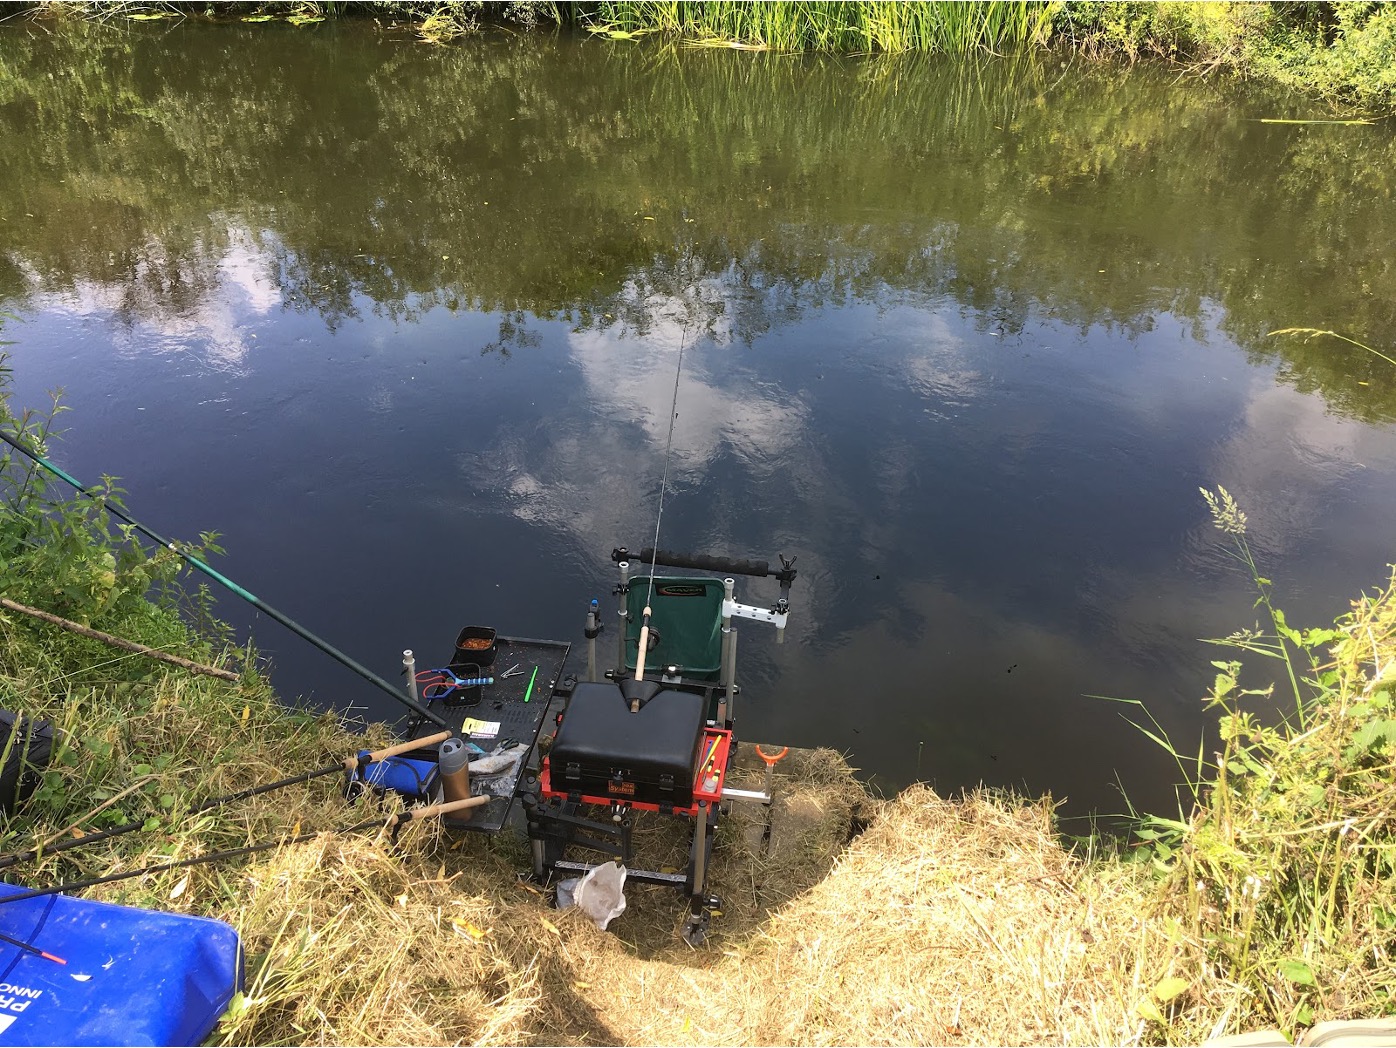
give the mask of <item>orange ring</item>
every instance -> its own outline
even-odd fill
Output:
[[[772,767],[787,755],[789,748],[788,746],[783,747],[779,752],[772,755],[765,754],[759,744],[755,745],[755,752],[768,766]]]

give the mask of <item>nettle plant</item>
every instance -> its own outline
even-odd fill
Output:
[[[80,494],[54,481],[40,465],[7,445],[0,446],[0,589],[14,599],[86,624],[115,613],[135,611],[147,597],[155,596],[158,603],[170,605],[180,600],[175,584],[184,566],[175,552],[160,547],[148,552],[136,539],[132,526],[113,520],[106,507],[124,508],[115,478],[106,476]],[[47,409],[12,410],[11,370],[5,357],[0,355],[0,428],[42,457],[58,434],[55,422],[67,409],[56,391]],[[214,534],[203,534],[198,545],[187,547],[191,552],[220,552]]]
[[[213,645],[225,645],[231,631],[211,615],[212,598],[203,586],[189,594],[180,583],[189,571],[175,552],[165,547],[144,548],[130,525],[114,520],[108,508],[123,510],[121,490],[110,476],[79,494],[30,458],[4,443],[0,449],[0,595],[157,649],[200,657]],[[174,740],[163,738],[164,724],[179,712],[168,688],[161,692],[162,673],[148,661],[9,610],[0,610],[0,705],[53,724],[55,743],[50,765],[22,813],[26,818],[66,820],[76,812],[91,809],[86,825],[99,826],[170,808],[175,798],[160,780],[170,764]],[[66,410],[56,392],[45,410],[12,410],[12,376],[5,357],[0,356],[0,429],[39,456],[46,457],[58,417]],[[199,543],[182,546],[199,557],[220,551],[209,533]],[[135,790],[126,788],[133,772],[142,783]],[[14,829],[5,824],[0,839],[8,839]]]

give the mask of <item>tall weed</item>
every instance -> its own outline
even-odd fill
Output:
[[[1243,687],[1241,659],[1218,660],[1206,707],[1219,715],[1220,750],[1198,765],[1199,774],[1189,784],[1195,803],[1179,820],[1143,816],[1135,829],[1139,853],[1160,872],[1164,909],[1176,919],[1178,959],[1187,989],[1140,1006],[1170,1040],[1189,1041],[1208,1034],[1217,1014],[1235,1029],[1273,1022],[1289,1033],[1316,1021],[1388,1012],[1396,998],[1396,778],[1396,575],[1378,595],[1363,598],[1330,628],[1296,630],[1271,600],[1272,584],[1261,575],[1246,540],[1246,516],[1224,488],[1203,492],[1216,525],[1250,574],[1270,628],[1241,631],[1214,643],[1279,662],[1293,704],[1270,705],[1276,686]]]

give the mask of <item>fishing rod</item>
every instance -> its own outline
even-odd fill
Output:
[[[155,543],[170,550],[194,567],[370,683],[376,686],[420,716],[441,728],[449,728],[448,723],[439,715],[405,695],[401,690],[223,575],[198,558],[186,552],[175,543],[158,534],[109,503],[103,502],[103,507],[114,516],[130,525]],[[1,429],[0,439],[20,452],[88,498],[98,502],[97,497],[73,477]]]
[[[377,827],[392,830],[394,841],[402,827],[409,823],[485,805],[493,798],[487,795],[478,795],[459,800],[406,811],[388,816],[386,820],[381,816],[347,827],[308,832],[272,841],[266,841],[241,848],[221,851],[130,871],[63,883],[45,888],[31,889],[0,897],[0,905],[82,889],[141,876],[157,874],[195,865],[242,857],[281,847],[313,840],[325,833],[346,835]]]
[[[363,751],[317,769],[260,786],[246,789],[206,800],[189,811],[188,816],[195,816],[223,805],[337,773],[362,774],[368,764],[382,761],[408,751],[444,741],[451,736],[449,732],[442,732],[435,735],[398,744],[371,752]],[[4,869],[36,858],[113,838],[143,828],[146,822],[140,820],[33,849],[0,856],[0,869]]]
[[[637,650],[634,680],[638,682],[644,680],[645,664],[651,627],[653,590],[661,523],[670,465],[682,365],[688,330],[687,318],[680,341],[670,413],[664,463],[658,500],[655,531],[647,591],[642,616],[642,622],[637,641]],[[631,700],[631,712],[639,712],[640,702],[638,696]]]

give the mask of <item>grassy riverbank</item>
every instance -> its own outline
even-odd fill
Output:
[[[309,26],[328,18],[357,16],[410,25],[425,40],[441,43],[459,39],[492,22],[527,28],[560,24],[583,28],[615,41],[631,41],[650,34],[701,46],[855,53],[919,51],[959,53],[1053,48],[1093,58],[1154,59],[1177,63],[1193,74],[1226,74],[1274,81],[1348,108],[1390,111],[1396,107],[1396,6],[1353,0],[1319,4],[1263,4],[1233,0],[1116,0],[1096,3],[1059,0],[987,0],[973,4],[933,0],[808,3],[797,0],[751,3],[722,0],[617,0],[568,4],[539,0],[388,0],[352,4],[313,0],[274,0],[254,6],[201,2],[133,2],[129,0],[51,0],[26,7],[38,15],[145,19],[212,16],[256,22],[282,18]]]
[[[695,952],[677,938],[680,905],[672,891],[631,887],[627,912],[604,934],[575,913],[558,913],[526,878],[526,846],[516,837],[452,839],[417,825],[394,847],[370,833],[332,833],[248,858],[131,879],[89,890],[93,897],[221,917],[239,928],[248,954],[248,985],[214,1036],[215,1043],[681,1043],[1194,1043],[1214,1033],[1389,1013],[1396,985],[1389,959],[1396,946],[1396,711],[1396,589],[1363,599],[1330,629],[1294,630],[1270,603],[1270,585],[1256,575],[1265,630],[1235,635],[1232,646],[1269,657],[1278,685],[1244,679],[1238,662],[1221,661],[1210,702],[1220,718],[1221,752],[1212,760],[1179,742],[1180,772],[1191,784],[1177,817],[1142,817],[1128,842],[1069,846],[1058,833],[1051,803],[983,793],[949,801],[918,785],[887,801],[870,796],[835,752],[802,752],[783,765],[769,851],[761,847],[762,811],[739,807],[722,829],[712,885],[727,903],[709,944]],[[55,723],[59,750],[33,796],[2,824],[4,852],[136,821],[143,830],[13,867],[9,878],[32,886],[120,871],[365,820],[366,809],[347,809],[330,777],[204,814],[190,811],[203,799],[324,765],[362,745],[335,719],[285,708],[259,673],[255,653],[232,645],[167,551],[148,555],[107,522],[99,501],[75,501],[16,455],[0,461],[0,586],[6,596],[186,658],[242,672],[236,683],[177,670],[12,612],[0,612],[0,704]],[[1217,527],[1254,574],[1242,513],[1222,492],[1213,497]],[[14,419],[0,406],[0,425],[41,445],[51,440],[45,415]],[[663,819],[644,843],[651,852],[679,846]],[[736,781],[755,786],[760,770],[746,763]]]

